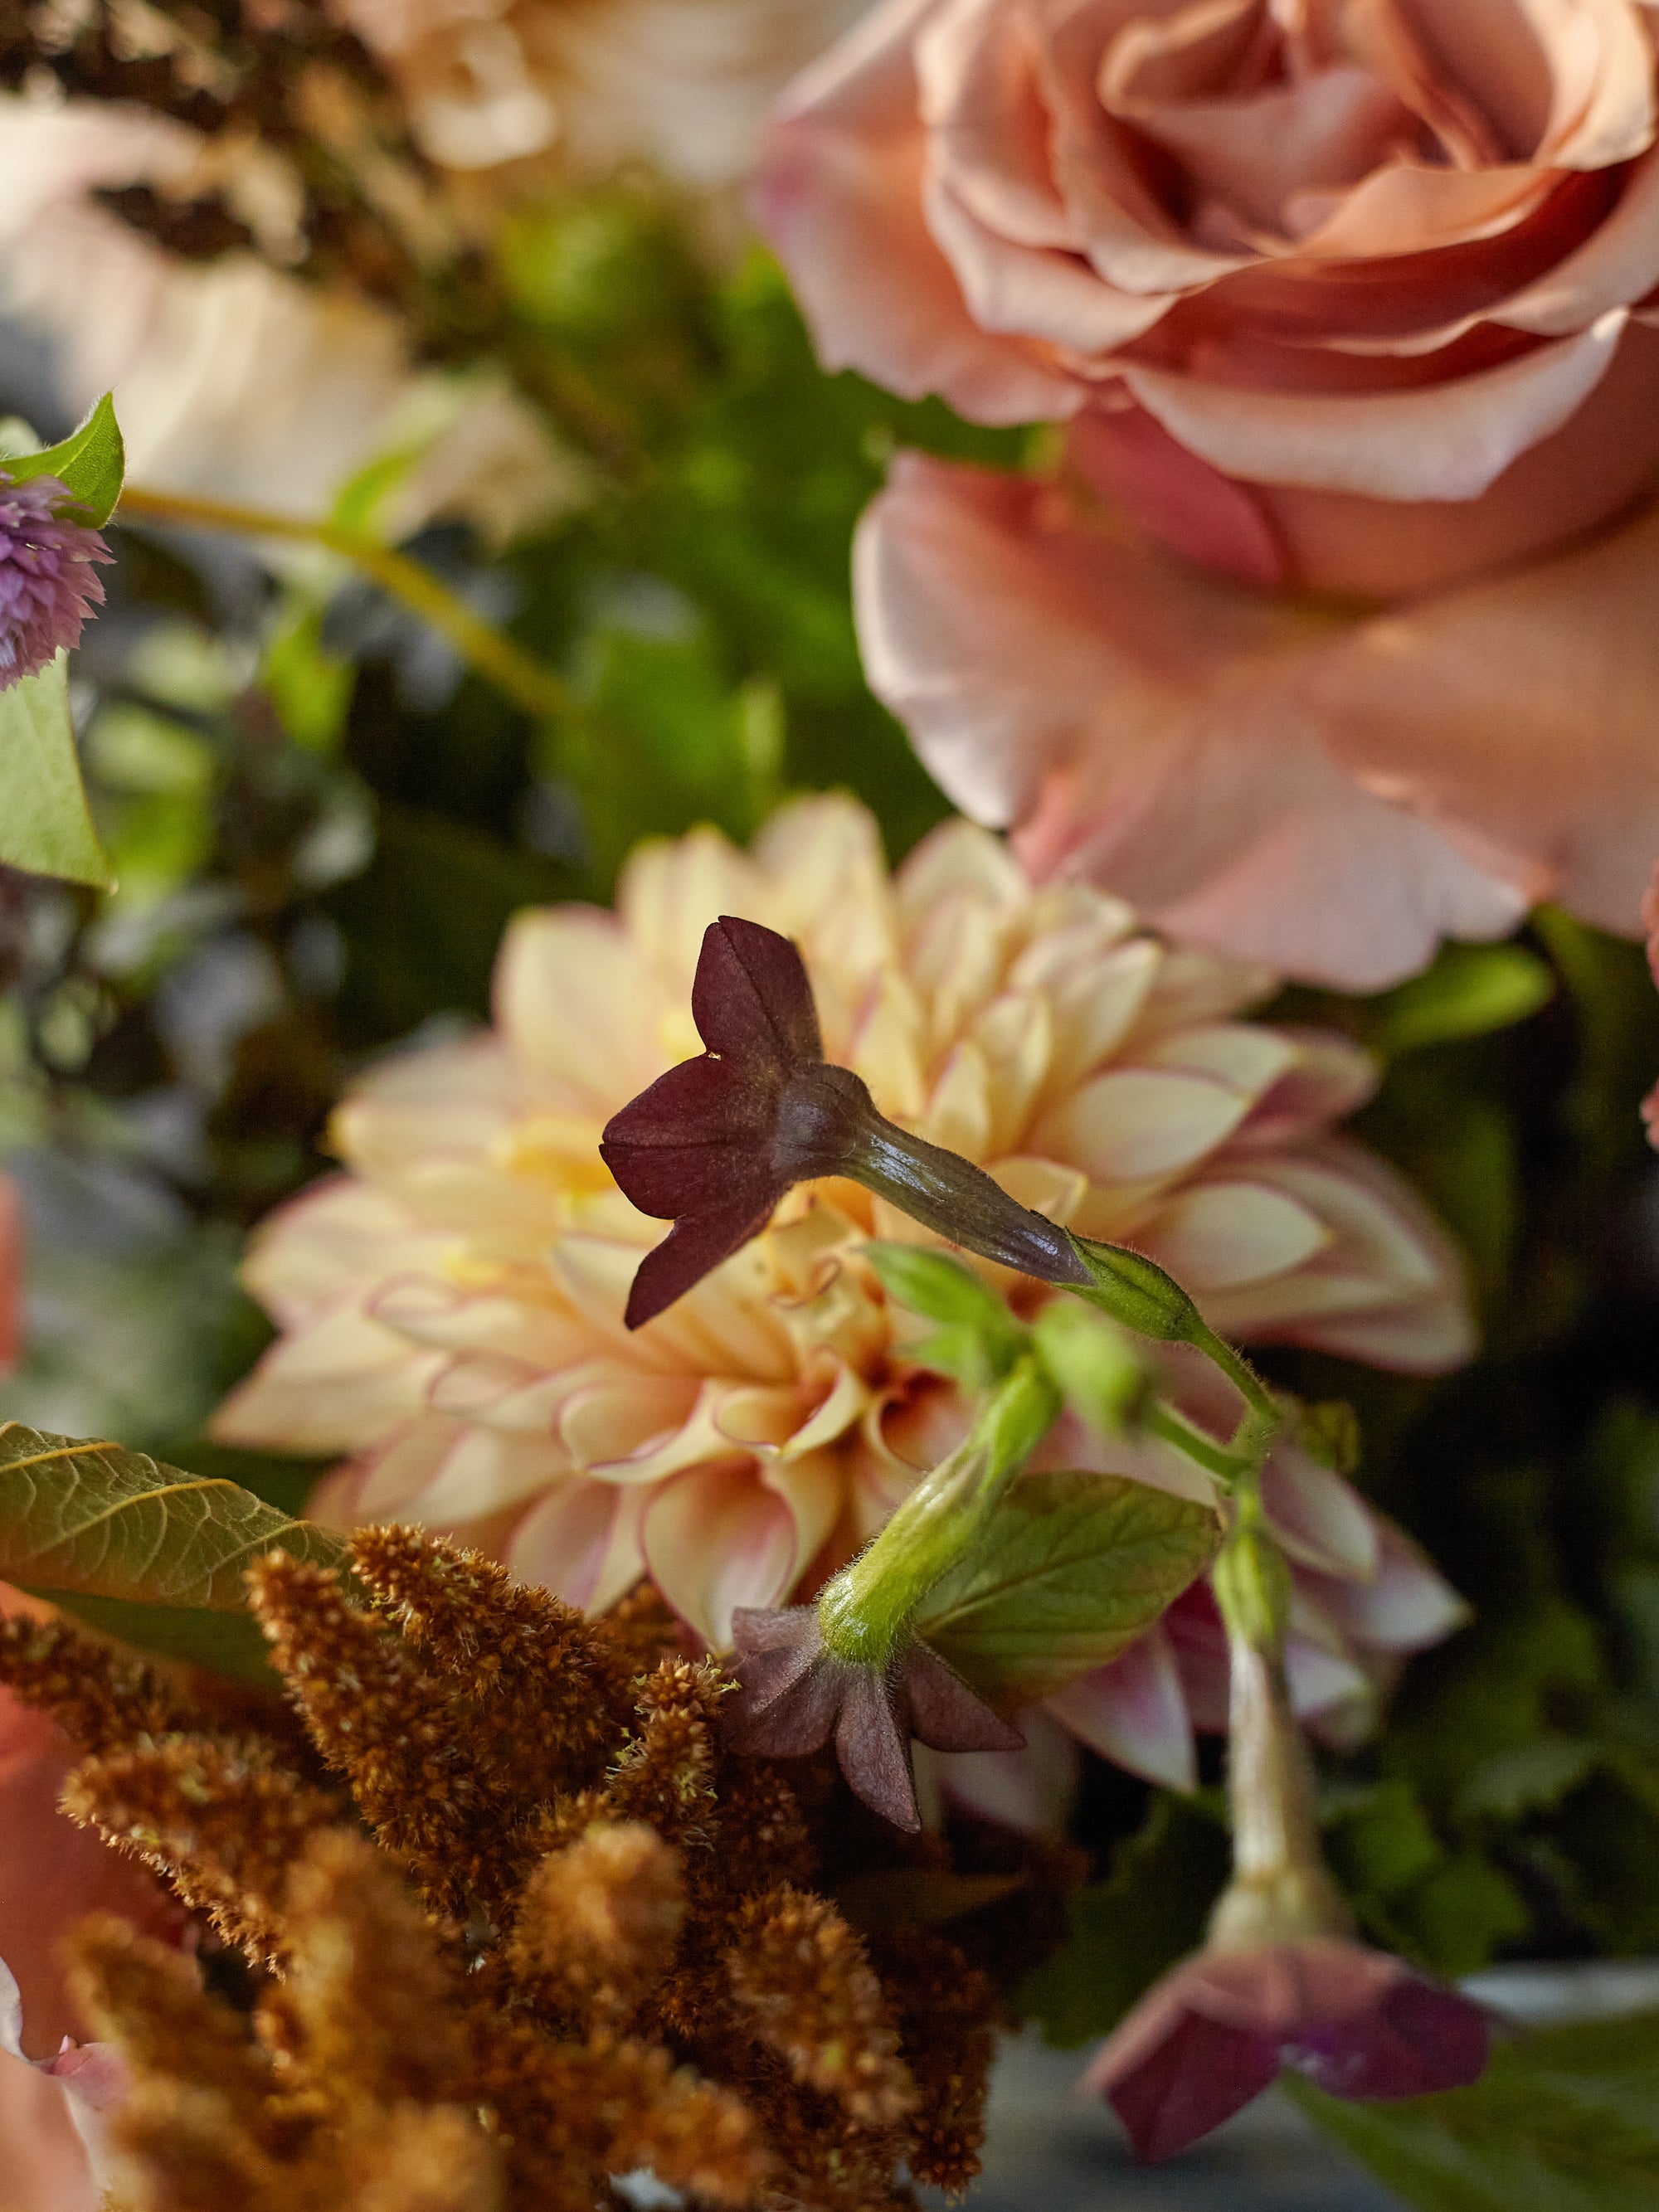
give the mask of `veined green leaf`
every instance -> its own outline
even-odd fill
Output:
[[[1005,1495],[976,1552],[930,1592],[916,1618],[916,1630],[984,1696],[1010,1710],[1035,1702],[1083,1674],[1110,1662],[1155,1622],[1213,1559],[1219,1525],[1212,1510],[1121,1477],[1073,1470],[1026,1475]]]
[[[0,1426],[0,1577],[50,1596],[58,1594],[228,1612],[242,1608],[244,1568],[274,1547],[330,1566],[344,1558],[343,1540],[314,1525],[289,1516],[228,1480],[191,1475],[111,1443],[70,1441],[11,1422]]]
[[[47,667],[0,690],[0,862],[29,872],[105,887],[112,882],[112,868],[94,830],[82,786],[69,705],[65,654],[60,653]]]
[[[108,520],[119,498],[125,476],[125,447],[110,394],[100,398],[82,423],[67,439],[36,453],[5,458],[5,471],[15,481],[50,475],[64,483],[79,505],[89,526],[100,527]]]
[[[1297,2104],[1407,2202],[1426,2212],[1650,2212],[1659,2203],[1659,2013],[1541,2031],[1498,2046],[1485,2077],[1473,2087],[1396,2104],[1357,2104],[1329,2099],[1288,2070],[1281,2078]]]

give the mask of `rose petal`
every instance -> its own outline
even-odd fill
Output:
[[[1323,662],[1348,645],[1293,611],[1218,587],[1139,550],[1077,527],[1042,487],[907,455],[860,526],[854,562],[860,630],[869,678],[953,800],[979,821],[1021,823],[1027,863],[1044,875],[1062,868],[1096,876],[1178,932],[1347,988],[1376,988],[1425,965],[1438,935],[1498,936],[1516,925],[1540,874],[1528,858],[1492,852],[1480,867],[1434,828],[1370,792],[1326,750],[1326,728],[1304,704],[1309,690],[1333,688]],[[1329,734],[1347,755],[1357,750],[1339,721]],[[1387,749],[1380,737],[1366,747],[1370,768]]]
[[[1127,364],[1118,372],[1133,396],[1181,444],[1226,474],[1254,481],[1403,501],[1469,501],[1486,490],[1517,456],[1564,424],[1605,376],[1626,324],[1625,309],[1611,309],[1580,335],[1542,343],[1523,357],[1498,368],[1418,390],[1335,396],[1242,390]]]
[[[905,397],[939,392],[972,420],[1016,422],[1071,414],[1081,398],[1075,385],[1019,344],[981,333],[967,311],[957,282],[921,217],[923,149],[910,40],[933,0],[883,0],[823,64],[803,77],[768,138],[754,194],[757,221],[787,267],[826,368],[855,368]]]

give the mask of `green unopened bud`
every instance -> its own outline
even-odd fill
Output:
[[[1137,1425],[1154,1385],[1152,1370],[1124,1333],[1103,1316],[1072,1299],[1055,1299],[1044,1307],[1033,1325],[1032,1335],[1037,1353],[1069,1407],[1086,1425],[1105,1437],[1117,1437]]]
[[[1087,1285],[1079,1289],[1078,1295],[1133,1332],[1160,1341],[1201,1343],[1211,1334],[1193,1300],[1164,1269],[1144,1256],[1122,1248],[1073,1237],[1072,1243],[1088,1276]]]
[[[904,1356],[974,1389],[986,1389],[1006,1374],[1024,1347],[1027,1334],[1000,1297],[963,1263],[925,1248],[878,1241],[866,1246],[863,1251],[893,1302],[942,1325],[933,1334],[900,1346]]]
[[[1261,1653],[1276,1652],[1281,1650],[1289,1617],[1291,1592],[1291,1573],[1279,1544],[1254,1516],[1234,1528],[1212,1570],[1212,1584],[1216,1599],[1231,1638]]]
[[[990,1520],[997,1503],[1060,1410],[1058,1393],[1036,1358],[1021,1358],[987,1402],[967,1439],[922,1480],[863,1552],[826,1585],[817,1601],[823,1645],[833,1656],[854,1664],[884,1666],[905,1640],[910,1621],[925,1595],[972,1549]]]

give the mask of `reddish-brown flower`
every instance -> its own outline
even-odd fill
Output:
[[[866,1803],[896,1826],[913,1832],[921,1826],[911,1766],[911,1739],[945,1751],[1005,1751],[1022,1747],[1024,1737],[982,1702],[957,1673],[924,1644],[912,1640],[887,1669],[841,1660],[824,1648],[815,1605],[778,1610],[741,1608],[732,1616],[735,1656],[730,1663],[742,1686],[726,1716],[732,1740],[744,1751],[764,1756],[805,1756],[832,1739],[847,1782]]]
[[[694,981],[691,1009],[706,1054],[671,1069],[609,1121],[600,1154],[624,1194],[643,1213],[675,1222],[668,1237],[640,1264],[624,1316],[634,1329],[657,1316],[757,1233],[793,1185],[825,1176],[848,1176],[890,1200],[928,1227],[988,1258],[1047,1280],[1078,1284],[1090,1280],[1066,1233],[1009,1197],[981,1169],[888,1122],[857,1073],[824,1060],[810,982],[796,946],[780,933],[738,917],[723,916],[706,930]]]
[[[1167,2159],[1212,2130],[1272,2084],[1283,2066],[1291,2066],[1328,2094],[1353,2100],[1393,2100],[1466,2086],[1484,2072],[1489,2052],[1488,2018],[1478,2004],[1398,1959],[1328,1936],[1246,1949],[1200,1951],[1164,1978],[1108,2039],[1084,2079],[1084,2088],[1109,2096],[1142,2160]]]

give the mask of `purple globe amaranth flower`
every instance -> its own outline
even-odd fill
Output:
[[[93,567],[112,558],[100,532],[76,519],[76,505],[68,488],[55,477],[42,476],[15,483],[0,468],[0,690],[45,667],[59,650],[75,646],[90,611],[104,600],[103,586]]]
[[[1080,2085],[1110,2100],[1142,2161],[1170,2158],[1216,2128],[1266,2089],[1288,2064],[1330,2095],[1351,2100],[1395,2100],[1468,2086],[1485,2071],[1491,2042],[1487,2015],[1474,2002],[1398,1959],[1335,1936],[1316,1936],[1251,1948],[1206,1949],[1186,1960],[1156,1984],[1105,2042]]]
[[[733,1614],[734,1658],[729,1662],[741,1686],[726,1714],[728,1735],[736,1747],[752,1754],[777,1757],[808,1755],[832,1739],[848,1784],[865,1802],[897,1827],[914,1833],[921,1826],[911,1764],[911,1740],[945,1751],[1007,1751],[1023,1747],[1024,1736],[984,1703],[955,1670],[923,1643],[911,1638],[883,1667],[846,1661],[826,1649],[817,1605],[775,1610],[742,1607]]]
[[[810,981],[792,941],[753,921],[726,916],[706,930],[693,985],[692,1012],[707,1053],[670,1070],[611,1119],[603,1133],[600,1153],[625,1195],[644,1213],[675,1222],[669,1237],[642,1261],[632,1285],[625,1318],[631,1329],[654,1317],[758,1232],[791,1187],[818,1177],[841,1176],[857,1181],[943,1237],[997,1262],[1049,1281],[1084,1285],[1091,1279],[1073,1240],[1053,1223],[1018,1204],[980,1168],[887,1121],[857,1073],[824,1060]]]

